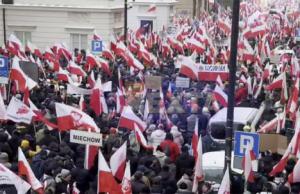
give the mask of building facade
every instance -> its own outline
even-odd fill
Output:
[[[47,0],[14,0],[13,4],[10,5],[6,4],[0,4],[0,38],[1,36],[0,43],[2,45],[7,37],[13,32],[21,41],[24,45],[29,40],[37,46],[42,49],[55,43],[65,43],[71,49],[77,48],[82,49],[90,49],[92,37],[95,32],[101,36],[104,41],[109,41],[111,34],[119,34],[123,33],[123,25],[124,21],[123,10],[124,5],[123,0],[87,0],[83,1],[75,0],[61,0],[57,1]]]
[[[175,6],[177,2],[176,0],[137,0],[133,1],[130,1],[129,5],[128,14],[128,28],[134,30],[136,30],[145,25],[150,24],[153,31],[160,32],[163,28],[163,27],[167,28],[172,22],[173,18],[175,14]],[[156,7],[155,11],[149,12],[146,11],[148,10],[150,5],[154,6]]]

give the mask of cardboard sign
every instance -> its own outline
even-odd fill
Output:
[[[179,88],[189,88],[190,84],[190,78],[178,77],[176,77],[176,81],[175,84],[176,82],[176,87]]]
[[[161,76],[145,76],[145,85],[147,89],[155,89],[159,90],[161,87],[162,80]]]
[[[286,149],[287,149],[288,145],[288,141],[286,136],[283,136],[279,134],[260,134],[260,151],[263,152],[268,150],[272,151],[272,153],[284,154]]]
[[[102,134],[93,132],[89,132],[76,130],[71,130],[70,133],[70,142],[75,143],[87,145],[102,146]]]
[[[216,80],[218,76],[219,75],[223,81],[228,80],[229,76],[229,71],[228,66],[227,64],[217,65],[203,64],[199,64],[199,72],[198,74],[199,80],[204,81],[216,81]]]

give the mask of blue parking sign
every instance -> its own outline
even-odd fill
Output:
[[[94,53],[98,53],[102,52],[102,41],[93,40],[92,43],[92,52]]]
[[[0,83],[4,83],[4,84],[8,83],[9,72],[8,63],[8,58],[3,56],[0,56]]]
[[[259,136],[257,133],[253,133],[238,131],[236,131],[235,134],[234,153],[235,156],[242,157],[245,155],[245,152],[248,144],[250,144],[255,154],[256,158],[258,158],[259,154],[259,149],[260,143],[259,145],[260,140]]]

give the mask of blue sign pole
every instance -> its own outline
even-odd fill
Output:
[[[9,76],[8,59],[8,58],[3,56],[0,56],[0,83],[5,84],[9,83],[8,82]]]
[[[101,41],[93,40],[92,43],[92,53],[97,54],[101,53],[103,48],[103,42]]]
[[[257,133],[253,133],[238,131],[236,131],[235,134],[234,154],[234,155],[242,158],[245,154],[245,152],[248,145],[249,144],[255,154],[256,158],[258,158],[259,154],[260,139],[258,134]]]

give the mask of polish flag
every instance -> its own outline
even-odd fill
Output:
[[[102,56],[112,61],[115,61],[115,57],[111,51],[109,49],[105,48],[104,48],[102,52]]]
[[[289,175],[288,180],[288,182],[292,184],[293,183],[299,183],[300,181],[300,160],[299,158],[295,166],[294,167],[293,172]]]
[[[106,60],[102,58],[98,57],[98,61],[99,59],[100,66],[104,73],[105,73],[110,76],[112,75],[112,73],[109,66],[109,62]]]
[[[69,72],[65,70],[60,68],[58,72],[57,73],[57,79],[60,81],[64,81],[69,83],[73,83],[73,81],[69,75]]]
[[[143,120],[146,121],[147,121],[149,113],[149,103],[147,98],[145,101],[144,113],[143,116]]]
[[[100,132],[100,130],[92,118],[88,115],[82,111],[74,107],[61,103],[55,103],[56,112],[57,118],[57,122],[59,130],[64,131],[72,129],[83,129],[85,130],[90,129],[95,132]]]
[[[228,102],[228,98],[226,93],[217,85],[216,85],[214,90],[213,93],[213,94],[215,98],[223,107],[227,107]]]
[[[90,75],[88,76],[87,81],[90,87],[90,88],[94,88],[94,87],[96,83],[95,76],[94,75],[94,71],[91,71]]]
[[[148,13],[152,13],[156,11],[156,5],[155,4],[151,4],[147,10]]]
[[[37,83],[24,73],[22,69],[20,68],[19,63],[19,59],[16,57],[13,58],[12,67],[10,73],[10,79],[16,81],[18,88],[19,91],[24,92],[25,88],[27,88],[30,90],[37,86]]]
[[[125,106],[122,112],[119,122],[119,127],[123,127],[132,130],[134,130],[134,124],[136,124],[142,132],[143,131],[146,129],[146,124],[135,114],[130,106]]]
[[[40,58],[44,58],[43,57],[40,50],[38,49],[36,45],[33,44],[29,41],[28,40],[26,46],[25,50],[26,50]]]
[[[122,89],[121,91],[118,87],[117,89],[117,93],[116,94],[117,100],[116,109],[117,113],[122,113],[124,106],[126,106],[127,105],[125,97],[122,91]]]
[[[125,170],[126,165],[127,149],[127,141],[125,141],[121,147],[117,149],[111,157],[110,160],[110,165],[112,173],[114,176],[116,178],[121,181],[123,178]]]
[[[292,94],[288,107],[289,107],[288,109],[289,113],[294,114],[297,108],[298,104],[299,88],[299,75],[296,80],[296,81]]]
[[[150,145],[148,143],[139,127],[135,124],[134,123],[134,127],[135,135],[137,140],[143,148],[151,150],[153,150],[153,147]]]
[[[0,162],[0,176],[4,178],[1,181],[2,184],[10,185],[14,185],[17,191],[17,194],[23,194],[28,192],[28,191],[31,187],[31,185],[29,184],[20,177],[14,173],[2,164]]]
[[[108,108],[105,100],[104,93],[102,87],[101,79],[99,77],[98,79],[95,86],[92,91],[92,93],[90,99],[90,104],[92,109],[96,114],[98,116],[102,114],[103,113],[107,114],[108,112]]]
[[[231,183],[230,182],[229,171],[228,167],[227,167],[224,175],[220,186],[219,189],[218,194],[230,194],[230,187]]]
[[[247,80],[245,76],[243,75],[242,74],[239,80],[240,83],[247,84]]]
[[[111,170],[108,165],[103,155],[99,149],[98,156],[98,182],[97,193],[106,193],[106,192],[110,194],[118,194],[122,193],[121,188],[121,187],[116,181],[113,175]]]
[[[283,82],[285,78],[285,72],[281,73],[275,80],[272,80],[274,81],[265,88],[268,90],[281,89],[283,84]]]
[[[78,65],[76,64],[72,61],[70,61],[69,64],[68,69],[71,74],[74,74],[79,76],[84,77],[86,76],[86,72]]]
[[[9,120],[11,120],[17,123],[23,123],[30,124],[32,120],[32,119],[35,115],[35,113],[26,105],[21,101],[14,97],[13,96],[7,108],[6,117]]]
[[[220,76],[221,75],[218,75],[216,81],[217,84],[223,91],[224,89],[225,88],[222,80]]]
[[[99,36],[101,35],[98,35],[95,31],[93,35],[93,40],[100,41],[103,39]]]
[[[278,117],[275,117],[275,118],[270,121],[269,121],[261,127],[258,131],[258,133],[266,133],[275,129],[276,129],[278,122]]]
[[[27,160],[26,159],[24,154],[21,148],[19,146],[18,151],[18,172],[19,176],[25,176],[27,181],[28,181],[31,186],[33,190],[40,194],[42,194],[44,193],[43,188],[43,186],[35,176]]]
[[[126,164],[125,172],[122,182],[122,190],[123,194],[132,194],[131,178],[130,163],[130,162],[129,160]]]
[[[44,59],[49,60],[47,61],[52,61],[55,57],[55,56],[52,50],[48,47],[46,47],[44,53]]]
[[[272,67],[269,62],[268,62],[265,67],[264,70],[262,78],[265,80],[268,80],[270,76],[272,69]]]
[[[194,179],[193,180],[192,192],[197,192],[198,190],[198,186],[199,182],[204,180],[203,162],[202,159],[202,140],[200,135],[198,142],[197,149],[197,159],[195,165]]]
[[[61,68],[58,60],[56,59],[51,59],[47,61],[46,61],[50,69],[51,70],[55,72],[58,72]]]
[[[194,52],[195,50],[198,54],[202,54],[204,53],[206,49],[205,45],[204,45],[200,42],[197,40],[193,38],[191,39],[187,39],[187,43],[189,44],[189,49]]]
[[[194,80],[198,80],[198,69],[195,63],[191,58],[192,57],[188,57],[182,56],[180,60],[181,66],[181,67],[179,72],[184,75]]]
[[[9,37],[8,42],[11,43],[16,51],[22,50],[22,44],[20,40],[13,34],[12,33]]]
[[[193,155],[195,159],[196,161],[198,157],[197,156],[197,150],[199,137],[198,130],[199,123],[199,119],[197,119],[195,123],[194,132],[192,138],[191,144],[192,144]]]
[[[92,54],[91,53],[87,53],[86,58],[86,62],[85,67],[88,67],[89,70],[95,67],[96,66],[97,66],[101,67],[100,63],[99,63],[97,58]]]
[[[218,24],[218,26],[224,33],[229,34],[231,33],[231,27],[229,23],[226,19],[219,18],[218,22],[217,26]]]
[[[125,95],[125,91],[122,78],[120,70],[120,68],[118,68],[118,82],[119,86],[118,86],[120,90],[121,90],[124,95]]]
[[[276,174],[282,172],[285,168],[286,165],[289,158],[290,152],[291,154],[292,144],[290,143],[284,154],[279,162],[274,166],[272,170],[269,174],[269,176],[276,176]],[[295,135],[294,136],[295,138]]]
[[[6,106],[5,106],[3,98],[1,92],[0,94],[0,120],[6,120],[7,118],[6,114],[7,114]]]
[[[85,150],[84,167],[85,169],[89,170],[93,167],[94,163],[94,161],[98,153],[99,147],[97,146],[91,145],[87,145],[85,146]]]
[[[252,161],[255,160],[255,156],[252,149],[250,148],[250,144],[248,144],[246,150],[245,155],[243,159],[243,166],[245,179],[247,182],[254,183],[254,174],[252,165]]]

